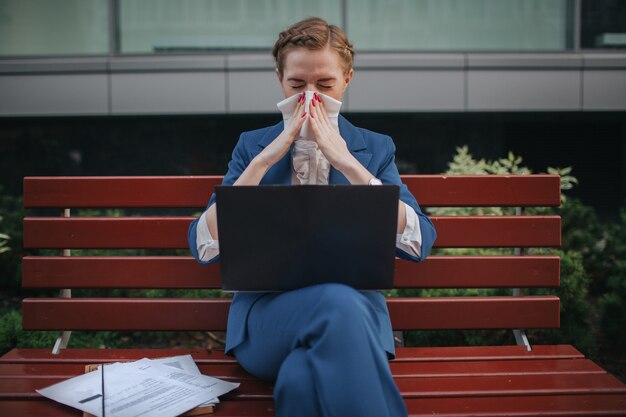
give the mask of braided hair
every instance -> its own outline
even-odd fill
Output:
[[[323,49],[328,45],[339,54],[341,64],[346,75],[352,68],[355,52],[352,45],[348,40],[344,32],[337,26],[328,24],[325,20],[315,17],[311,17],[296,23],[280,33],[278,39],[274,45],[272,52],[276,63],[276,67],[279,76],[282,80],[283,75],[284,61],[288,51],[293,48],[302,47],[312,50]]]

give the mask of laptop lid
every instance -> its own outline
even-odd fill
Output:
[[[216,191],[222,285],[223,290],[240,291],[284,291],[322,283],[342,283],[358,289],[385,289],[393,287],[399,187],[394,185],[372,186],[340,185],[313,185],[291,186],[272,185],[268,186],[218,186]]]

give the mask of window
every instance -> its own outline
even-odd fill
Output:
[[[340,24],[341,2],[332,0],[140,0],[119,0],[121,53],[187,52],[194,51],[252,49],[271,49],[279,32],[296,21],[311,16],[318,16],[326,19],[331,23]]]
[[[15,55],[66,55],[107,54],[109,41],[108,30],[108,0],[0,0],[0,56]]]
[[[595,48],[609,49],[626,48],[626,1],[622,0],[583,0],[581,7],[581,47],[586,49]]]
[[[386,1],[362,0],[358,1],[348,1],[347,28],[350,37],[358,50],[377,50],[464,51],[498,51],[502,50],[528,51],[563,50],[567,47],[568,0],[392,0]]]

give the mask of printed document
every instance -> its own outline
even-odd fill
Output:
[[[195,407],[216,401],[217,397],[237,388],[239,385],[200,374],[190,354],[188,358],[178,357],[155,360],[145,359],[129,363],[117,363],[104,366],[104,399],[105,413],[106,417],[177,416]],[[81,375],[37,391],[43,396],[100,417],[102,416],[102,365],[96,371]]]

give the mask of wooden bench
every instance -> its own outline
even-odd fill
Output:
[[[31,209],[47,209],[40,216],[24,218],[24,247],[30,251],[41,248],[67,250],[57,256],[25,256],[23,260],[23,288],[28,289],[61,289],[59,298],[31,297],[22,300],[23,328],[30,330],[225,330],[230,299],[71,298],[69,289],[86,288],[110,289],[127,288],[220,288],[219,264],[201,268],[191,256],[71,256],[67,249],[113,248],[187,249],[187,229],[193,214],[204,208],[213,187],[221,182],[221,177],[29,177],[24,180],[24,206]],[[626,415],[626,386],[569,345],[544,345],[524,346],[524,332],[515,332],[520,345],[469,347],[400,347],[390,366],[411,415]],[[389,298],[388,303],[394,330],[559,328],[560,302],[557,296],[524,296],[520,288],[551,288],[559,286],[559,256],[528,256],[521,251],[504,256],[433,256],[419,264],[396,260],[396,288],[511,288],[511,295],[427,298]],[[53,416],[80,415],[78,411],[42,398],[34,390],[82,373],[85,364],[191,353],[204,374],[241,382],[240,388],[226,396],[216,410],[216,416],[273,416],[272,386],[250,376],[233,359],[216,350],[112,349],[36,349],[16,348],[0,358],[0,416],[39,415]],[[457,176],[421,175],[402,177],[423,207],[474,206],[558,206],[560,202],[559,176],[543,175],[511,176]],[[438,233],[436,247],[504,247],[508,248],[557,247],[561,244],[560,217],[520,215],[516,216],[432,217]],[[175,211],[143,217],[75,217],[68,211],[83,208],[137,208],[152,214],[152,207]]]

